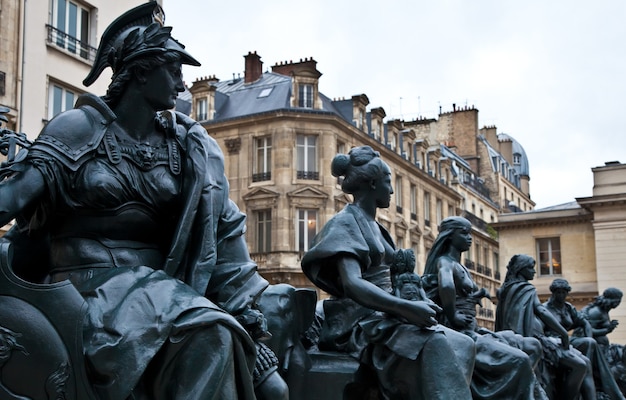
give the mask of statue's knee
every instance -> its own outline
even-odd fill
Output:
[[[289,400],[289,390],[287,385],[280,375],[276,371],[269,376],[257,387],[255,391],[258,399],[261,400]]]

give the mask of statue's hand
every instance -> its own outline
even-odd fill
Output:
[[[565,335],[561,337],[561,344],[562,348],[566,350],[569,349],[570,346],[569,337],[566,333]]]
[[[403,311],[403,315],[408,321],[408,322],[420,327],[429,327],[437,324],[437,321],[435,317],[437,313],[441,311],[441,308],[436,304],[423,301],[410,301],[404,304],[407,305]]]
[[[453,326],[454,327],[460,329],[464,329],[470,326],[473,321],[473,317],[462,312],[457,310],[454,315],[451,322]]]
[[[236,316],[237,321],[249,332],[250,336],[254,339],[263,339],[271,336],[267,328],[267,321],[264,316],[259,310],[248,308],[243,312],[239,315]]]
[[[611,320],[610,325],[609,332],[611,332],[617,327],[619,323],[618,320]]]

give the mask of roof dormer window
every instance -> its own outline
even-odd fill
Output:
[[[313,85],[309,84],[300,84],[298,92],[298,106],[304,108],[313,108]]]

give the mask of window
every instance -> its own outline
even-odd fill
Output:
[[[390,145],[390,149],[395,152],[397,147],[397,134],[394,133],[393,135],[392,133]]]
[[[260,210],[256,212],[257,228],[257,252],[262,253],[266,253],[271,251],[271,232],[272,228],[271,219],[271,210],[268,209],[264,210]]]
[[[298,250],[301,252],[308,251],[313,238],[317,232],[317,210],[305,209],[298,209],[297,226],[297,238]]]
[[[412,221],[417,219],[417,189],[416,185],[411,184],[410,191],[410,211]]]
[[[90,20],[90,10],[76,2],[67,0],[54,0],[52,26],[49,27],[48,38],[49,43],[53,43],[71,53],[78,54],[83,58],[93,60],[95,53],[95,49],[89,46]]]
[[[69,109],[73,108],[76,97],[75,93],[57,84],[51,84],[49,90],[48,113],[48,118],[49,120],[58,114]]]
[[[6,87],[6,73],[2,71],[0,71],[0,96],[4,96],[5,95]]]
[[[515,153],[514,155],[513,153],[513,164],[516,165],[520,165],[521,163],[521,155],[519,153]]]
[[[201,121],[206,120],[208,116],[207,113],[208,109],[207,108],[207,103],[208,103],[206,98],[202,98],[197,100],[196,107],[196,120]]]
[[[315,180],[319,179],[319,174],[317,170],[317,165],[316,146],[317,136],[313,135],[297,135],[296,145],[297,151],[297,179],[304,179]]]
[[[539,261],[539,275],[561,275],[562,271],[560,243],[560,238],[543,238],[536,240],[537,252],[537,257]]]
[[[255,140],[256,148],[255,155],[256,159],[254,164],[255,168],[253,174],[253,182],[255,182],[271,180],[271,165],[272,161],[271,156],[271,137],[262,137]]]
[[[273,87],[269,87],[271,88],[266,88],[261,91],[257,97],[257,98],[261,98],[268,97],[271,93],[273,89]]]
[[[443,219],[443,207],[442,200],[440,199],[436,199],[436,221],[438,225],[440,224]]]
[[[431,217],[430,216],[431,212],[430,199],[430,193],[428,192],[424,192],[424,221],[426,226],[430,226],[430,221]]]
[[[402,201],[402,178],[401,176],[397,176],[395,180],[395,186],[394,190],[395,194],[396,208],[397,212],[401,213],[403,204]]]
[[[298,106],[305,108],[313,108],[313,85],[307,84],[299,84],[298,101]]]
[[[346,154],[346,144],[342,142],[338,141],[337,144],[337,149],[336,153],[339,154]],[[339,176],[338,178],[337,176],[337,184],[340,185],[343,183],[344,178],[343,176]]]

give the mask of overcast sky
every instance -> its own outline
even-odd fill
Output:
[[[185,81],[190,84],[198,77],[214,74],[222,80],[233,79],[233,73],[243,75],[245,54],[254,50],[261,56],[265,71],[278,62],[313,57],[322,75],[319,90],[331,99],[365,93],[371,101],[369,107],[383,107],[389,118],[414,119],[419,116],[437,118],[440,109],[451,112],[452,104],[474,106],[479,110],[479,126],[496,125],[499,133],[510,134],[524,147],[529,158],[531,198],[542,208],[572,201],[576,198],[591,196],[593,184],[591,169],[608,161],[626,162],[625,102],[626,88],[626,1],[536,0],[513,1],[493,0],[444,0],[434,1],[412,0],[383,1],[321,0],[209,1],[187,0],[163,0],[167,25],[173,26],[172,34],[202,63],[202,67],[184,67]]]

